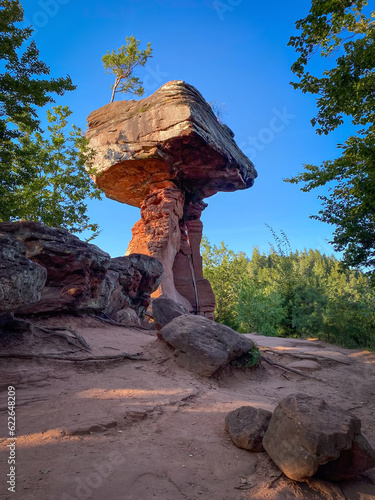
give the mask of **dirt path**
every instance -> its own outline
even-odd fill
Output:
[[[224,430],[224,419],[227,412],[247,403],[272,410],[280,399],[289,393],[300,392],[326,398],[329,402],[351,410],[362,420],[363,431],[373,445],[375,440],[375,355],[362,351],[350,351],[319,342],[271,338],[251,335],[269,358],[312,375],[316,380],[285,372],[266,364],[255,371],[225,373],[218,379],[200,379],[176,366],[173,359],[173,353],[150,332],[107,325],[89,319],[81,320],[72,318],[60,321],[76,328],[92,346],[94,354],[115,354],[123,351],[134,353],[142,351],[147,361],[120,361],[109,363],[78,363],[44,360],[1,360],[0,379],[2,393],[0,418],[1,426],[0,499],[32,500],[89,500],[272,499],[335,499],[363,500],[375,498],[375,470],[352,482],[333,484],[315,481],[301,485],[280,476],[265,453],[251,453],[235,447]],[[7,492],[6,475],[9,471],[6,420],[6,390],[9,385],[15,386],[17,402],[16,493]],[[14,347],[4,347],[3,352],[57,352],[68,349],[63,340],[57,338],[47,342],[45,335]]]

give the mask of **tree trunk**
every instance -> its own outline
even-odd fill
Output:
[[[121,78],[117,77],[119,78],[116,78],[115,83],[113,89],[112,96],[110,102],[111,104],[114,100],[114,98],[116,91],[116,90],[120,82]]]

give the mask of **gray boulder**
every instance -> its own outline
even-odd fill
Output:
[[[361,433],[361,421],[354,415],[338,407],[327,404],[323,399],[313,397],[302,394],[288,395],[279,403],[274,412],[263,440],[264,449],[285,475],[294,480],[305,481],[315,475],[336,481],[351,478],[370,469],[375,467],[375,452]]]
[[[137,316],[143,319],[146,311],[150,304],[150,296],[159,286],[163,272],[163,267],[157,259],[143,254],[133,254],[123,257],[111,258],[110,266],[106,279],[109,284],[110,292],[107,305],[104,312],[109,317],[117,321],[121,318],[128,324],[129,317],[126,313],[119,314],[119,312],[130,307],[136,312]]]
[[[30,260],[26,257],[26,248],[23,242],[7,234],[0,234],[0,315],[16,310],[23,306],[37,303],[41,297],[41,292],[46,281],[47,273],[46,269],[37,263]]]
[[[125,326],[133,327],[137,327],[141,326],[140,321],[135,311],[132,309],[128,307],[121,310],[117,312],[116,316],[116,320],[117,322],[122,324]]]
[[[271,412],[264,409],[252,407],[253,406],[243,406],[228,413],[225,420],[225,428],[235,445],[241,448],[255,452],[264,451],[262,441],[267,429],[272,416]]]
[[[172,320],[177,317],[185,314],[189,314],[189,311],[185,307],[164,295],[157,298],[152,301],[152,313],[156,329],[160,330]]]
[[[254,342],[238,333],[226,326],[214,322],[201,316],[189,315],[180,316],[174,319],[160,330],[158,335],[166,342],[175,349],[176,362],[181,366],[185,367],[197,374],[201,376],[209,377],[222,368],[239,358],[243,359],[247,357],[250,359],[251,355],[249,351],[255,346]]]
[[[144,318],[147,309],[150,303],[150,296],[159,286],[162,280],[163,272],[164,272],[162,264],[155,258],[147,255],[137,253],[133,253],[127,256],[133,266],[141,275],[141,279],[137,291],[137,295],[131,302],[131,307],[135,309],[139,317]]]

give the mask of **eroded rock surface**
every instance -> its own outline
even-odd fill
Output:
[[[26,307],[19,311],[23,314],[30,314],[54,311],[100,311],[104,309],[107,302],[109,290],[105,277],[110,264],[110,256],[95,246],[82,241],[65,230],[48,227],[38,222],[28,221],[13,222],[0,222],[0,232],[5,232],[23,241],[26,247],[26,256],[36,262],[47,270],[47,280],[42,292],[40,301],[32,307]]]
[[[157,295],[165,294],[190,310],[212,318],[215,304],[214,296],[209,282],[203,278],[202,265],[199,249],[202,233],[201,214],[206,205],[202,200],[220,191],[233,191],[251,187],[257,174],[252,163],[240,150],[233,139],[233,134],[229,128],[219,123],[208,104],[196,89],[182,81],[173,81],[164,85],[148,98],[137,101],[120,101],[109,104],[91,113],[88,118],[90,146],[97,152],[94,165],[97,172],[95,180],[109,198],[141,208],[141,220],[133,227],[133,237],[125,254],[142,253],[158,258],[164,268],[163,279]]]
[[[361,433],[361,421],[354,415],[338,407],[328,404],[322,399],[301,394],[289,395],[280,401],[273,414],[263,441],[263,445],[268,454],[285,475],[294,480],[305,481],[315,475],[334,481],[348,479],[375,467],[375,452]]]
[[[129,315],[130,311],[126,312],[129,306],[136,312],[138,317],[143,318],[150,303],[150,296],[158,287],[161,281],[163,273],[163,267],[155,258],[142,254],[132,254],[125,257],[111,258],[110,265],[106,279],[110,291],[104,313],[113,319],[121,323],[128,324],[134,324]],[[129,321],[125,320],[129,317]]]
[[[0,223],[0,247],[4,260],[2,266],[0,258],[0,307],[4,311],[17,309],[18,314],[35,314],[53,312],[92,312],[98,314],[103,312],[111,318],[122,323],[134,325],[137,317],[143,318],[146,310],[150,303],[150,296],[159,286],[163,272],[163,267],[155,258],[142,254],[135,254],[124,257],[112,258],[96,246],[82,241],[65,230],[48,227],[38,222],[26,221]],[[130,306],[134,314],[127,310]]]
[[[33,304],[39,301],[41,297],[41,292],[46,281],[47,275],[45,268],[27,258],[25,244],[12,236],[7,234],[0,234],[0,315],[16,310],[23,306]]]

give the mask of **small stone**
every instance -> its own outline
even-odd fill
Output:
[[[189,310],[185,308],[185,307],[166,296],[162,295],[152,301],[152,312],[155,324],[156,329],[160,330],[172,320],[177,317],[185,314],[189,314]]]
[[[243,406],[227,414],[225,421],[225,427],[235,445],[241,448],[256,452],[264,451],[262,441],[272,416],[271,412],[264,409],[252,407],[253,406]]]

